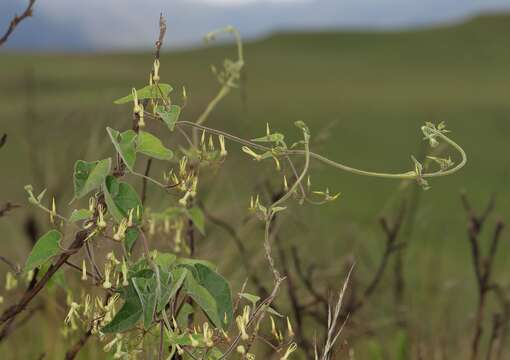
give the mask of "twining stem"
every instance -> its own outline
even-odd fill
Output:
[[[418,177],[415,172],[395,173],[386,173],[367,171],[354,168],[337,162],[316,153],[309,151],[310,158],[317,160],[334,168],[346,171],[354,174],[374,177],[394,179],[415,179]],[[467,162],[467,156],[462,147],[441,132],[434,129],[429,130],[442,139],[457,150],[460,154],[462,159],[455,167],[447,170],[441,170],[434,172],[424,173],[419,176],[422,178],[433,178],[451,175],[459,171]],[[200,129],[209,133],[217,135],[221,135],[230,140],[262,151],[272,151],[273,149],[269,147],[241,138],[223,131],[201,125],[187,121],[180,121],[175,125],[180,126],[180,125]],[[304,150],[281,150],[275,156],[296,155],[303,156],[307,152]]]
[[[243,47],[239,31],[231,26],[211,32],[205,37],[211,39],[219,33],[231,33],[235,38],[238,57],[236,63],[238,67],[238,71],[234,71],[230,72],[228,78],[223,81],[220,89],[216,96],[212,99],[201,114],[196,121],[196,124],[200,125],[204,123],[215,108],[230,92],[235,85],[235,81],[239,78],[241,69],[244,65]],[[193,143],[197,145],[197,132],[196,129],[193,133]]]
[[[303,169],[301,173],[291,187],[288,192],[271,204],[268,209],[266,217],[265,226],[264,249],[265,247],[266,256],[276,281],[280,280],[280,275],[275,266],[274,261],[271,254],[271,241],[270,236],[271,224],[275,214],[275,209],[286,201],[295,192],[302,182],[308,171],[310,162],[309,140],[309,136],[305,131],[304,136],[305,158],[305,164]]]

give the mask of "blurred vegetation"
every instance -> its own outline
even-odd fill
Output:
[[[405,311],[412,330],[408,336],[432,349],[446,347],[450,354],[464,354],[471,336],[477,292],[466,234],[466,216],[460,203],[460,191],[466,191],[477,208],[483,206],[493,192],[497,197],[497,212],[505,217],[510,208],[508,141],[510,106],[508,91],[510,80],[509,16],[480,17],[461,25],[419,31],[390,33],[280,33],[246,45],[246,71],[243,88],[221,104],[209,123],[248,138],[264,134],[266,121],[277,131],[299,135],[293,128],[294,120],[305,120],[314,134],[327,137],[311,149],[345,163],[372,170],[406,170],[411,168],[410,154],[420,157],[424,153],[419,127],[426,121],[446,121],[454,139],[465,147],[470,161],[465,169],[454,176],[431,181],[432,189],[424,193],[413,183],[358,177],[314,164],[312,183],[319,188],[335,183],[334,191],[342,191],[342,199],[321,209],[319,214],[313,206],[296,207],[282,228],[282,237],[288,246],[298,245],[306,263],[326,264],[337,271],[323,281],[338,289],[345,277],[340,276],[351,256],[357,260],[356,276],[361,282],[372,274],[385,244],[377,220],[382,215],[391,216],[403,199],[416,206],[413,221],[406,224],[405,290]],[[8,133],[7,143],[0,153],[0,203],[10,201],[24,205],[0,221],[0,252],[22,264],[31,245],[23,234],[22,223],[33,212],[26,202],[23,185],[30,183],[39,188],[45,184],[63,209],[71,197],[72,185],[70,176],[74,159],[92,160],[112,151],[105,129],[106,124],[123,127],[131,122],[130,107],[118,107],[111,101],[146,83],[152,58],[149,54],[18,54],[0,53],[0,133]],[[181,119],[194,120],[218,88],[209,68],[235,50],[228,45],[161,54],[161,77],[175,87],[177,100],[180,87],[186,86],[189,99]],[[245,156],[231,144],[226,169],[209,179],[205,204],[233,224],[242,224],[254,180],[262,180],[274,169],[237,160]],[[380,347],[392,354],[402,336],[394,320],[391,270],[386,273],[380,289],[356,319],[357,334],[368,333],[368,340],[350,339],[360,359],[377,358]],[[47,331],[41,332],[29,324],[0,347],[7,359],[35,358],[44,350],[56,358],[67,348],[65,343],[54,343],[58,327],[46,322]],[[234,247],[222,231],[208,224],[216,243],[199,246],[199,256],[220,245],[233,256],[216,256],[222,270],[241,281],[247,276],[239,266]],[[265,271],[260,234],[243,234],[245,240]],[[497,257],[495,277],[508,286],[506,256]],[[34,319],[50,318],[64,311],[54,305]],[[509,252],[508,235],[503,234],[501,253]],[[96,356],[94,346],[89,345],[83,356]],[[41,232],[47,230],[47,219],[39,219]],[[166,42],[172,42],[171,23]],[[159,196],[156,189],[148,195]]]

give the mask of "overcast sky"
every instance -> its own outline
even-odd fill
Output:
[[[191,46],[200,42],[203,34],[210,30],[230,24],[238,27],[246,38],[260,36],[276,30],[302,30],[330,28],[383,30],[427,26],[460,20],[484,12],[497,12],[510,11],[510,0],[82,0],[37,0],[34,16],[16,30],[8,45],[12,48],[65,49],[126,49],[152,46],[159,13],[163,12],[168,20],[167,45],[176,47]],[[0,0],[0,27],[5,28],[13,13],[22,11],[28,0]]]

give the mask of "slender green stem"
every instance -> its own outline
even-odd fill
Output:
[[[206,108],[199,117],[196,122],[196,124],[202,124],[206,121],[210,114],[218,104],[221,100],[227,96],[231,89],[229,85],[223,85],[220,90],[207,106]]]
[[[317,160],[332,167],[349,172],[354,174],[374,177],[396,179],[416,179],[417,175],[413,172],[397,173],[387,173],[367,171],[351,167],[337,162],[323,156],[310,151],[309,154],[310,158]],[[188,121],[180,121],[176,124],[200,129],[212,134],[219,135],[223,135],[226,139],[263,151],[272,151],[271,148],[230,134],[223,131],[211,128]],[[467,163],[467,155],[461,146],[442,133],[436,130],[430,130],[458,151],[462,158],[461,162],[454,167],[445,171],[441,170],[436,172],[424,173],[420,176],[423,178],[430,178],[446,176],[456,173]],[[283,150],[277,155],[299,155],[301,156],[306,154],[306,150]]]

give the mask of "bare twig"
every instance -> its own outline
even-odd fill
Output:
[[[264,285],[262,281],[257,274],[250,261],[250,257],[246,250],[242,240],[239,236],[236,230],[229,224],[223,220],[209,212],[208,210],[201,206],[205,216],[206,216],[207,220],[221,228],[233,239],[236,246],[240,255],[243,266],[244,266],[250,281],[253,283],[257,290],[258,295],[264,298],[269,296],[269,292]]]
[[[19,274],[21,271],[20,266],[15,264],[4,256],[0,255],[0,261],[4,262],[15,274]]]
[[[29,312],[20,320],[16,323],[14,322],[15,318],[11,318],[2,329],[0,333],[0,342],[1,342],[7,338],[13,331],[19,328],[28,322],[36,312],[42,309],[43,309],[43,305],[39,305],[29,310]]]
[[[21,205],[15,204],[10,202],[6,202],[4,206],[0,207],[0,217],[6,216],[5,215],[9,212],[13,210],[13,209],[21,207]]]
[[[328,310],[328,321],[327,328],[328,326],[327,336],[323,351],[321,356],[321,360],[330,360],[334,358],[334,346],[336,342],[344,327],[348,317],[344,317],[344,320],[338,329],[341,311],[343,300],[352,271],[353,271],[354,265],[352,265],[345,280],[342,288],[340,292],[336,303],[334,309],[330,306]],[[318,355],[317,348],[315,348],[316,360],[318,360]]]
[[[478,288],[478,302],[475,321],[475,328],[471,344],[471,360],[478,359],[480,343],[483,333],[483,328],[485,308],[488,293],[492,290],[501,289],[495,284],[491,284],[491,275],[493,270],[494,260],[499,242],[504,226],[502,221],[498,220],[495,226],[491,241],[488,255],[485,257],[482,253],[480,238],[481,232],[489,216],[493,211],[495,207],[495,196],[493,195],[489,201],[484,211],[479,216],[474,210],[465,194],[461,194],[461,198],[463,206],[468,216],[469,225],[468,226],[468,238],[471,249],[472,261]],[[488,356],[492,356],[492,341],[491,339]],[[499,332],[493,328],[493,336]]]
[[[148,179],[152,163],[152,158],[150,158],[147,160],[146,167],[144,172],[144,176],[142,182],[141,199],[142,205],[144,205],[146,200],[147,191]]]
[[[69,248],[71,250],[60,255],[55,263],[50,266],[44,275],[31,290],[25,293],[18,303],[6,309],[0,317],[0,325],[4,324],[12,318],[16,316],[24,310],[28,305],[45,286],[52,277],[62,266],[74,252],[78,251],[82,246],[89,233],[88,230],[82,230],[77,233],[74,240],[71,244]]]
[[[166,26],[166,21],[161,12],[159,22],[159,28],[160,30],[158,39],[155,44],[155,48],[156,50],[155,55],[155,59],[159,59],[160,57],[160,50],[163,44],[164,39],[166,32],[167,27]]]
[[[401,206],[396,218],[392,224],[389,224],[387,219],[383,217],[380,221],[381,226],[386,236],[385,243],[385,250],[372,279],[364,291],[362,297],[351,304],[348,309],[351,314],[358,310],[373,294],[380,283],[383,275],[387,267],[390,257],[405,245],[405,243],[397,243],[397,237],[402,225],[406,209],[404,202]]]
[[[65,358],[66,360],[70,360],[75,359],[75,358],[79,352],[83,347],[91,336],[92,334],[92,328],[90,328],[77,342],[71,349],[66,352]]]
[[[4,34],[0,39],[0,48],[7,41],[9,37],[17,26],[18,26],[21,21],[28,17],[31,17],[33,13],[33,7],[35,3],[36,0],[29,0],[29,2],[24,12],[20,15],[15,15],[11,21],[9,25],[9,26]]]
[[[7,134],[5,133],[1,136],[0,141],[0,148],[4,146],[6,144],[7,138]]]

